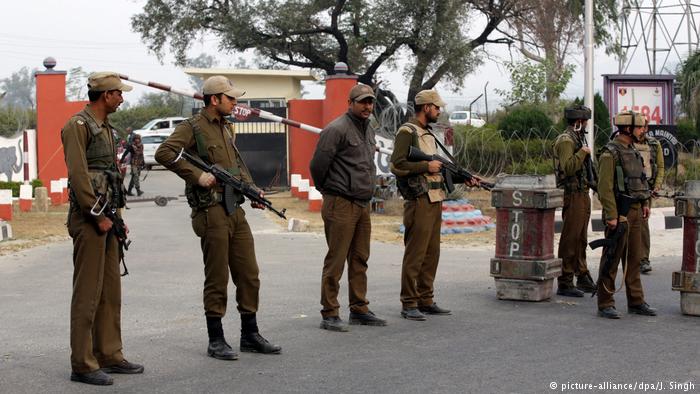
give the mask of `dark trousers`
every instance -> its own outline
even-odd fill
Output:
[[[246,219],[244,210],[240,207],[231,215],[227,216],[223,207],[218,204],[207,209],[196,211],[193,216],[192,223],[193,230],[200,238],[200,242],[203,255],[205,277],[203,295],[205,315],[211,317],[222,317],[226,314],[228,281],[229,273],[236,288],[236,299],[239,313],[244,314],[256,313],[258,308],[260,282],[259,277],[259,270],[255,254],[253,236]]]
[[[130,165],[131,169],[130,172],[131,176],[128,188],[128,192],[131,192],[134,187],[135,187],[137,191],[140,191],[140,178],[141,168],[140,166]]]
[[[565,193],[562,214],[563,225],[558,250],[558,257],[562,259],[562,274],[558,279],[558,286],[561,288],[570,288],[574,287],[573,281],[574,275],[583,275],[589,272],[586,261],[587,235],[591,209],[591,201],[588,192],[577,192]]]
[[[369,205],[363,207],[339,196],[324,195],[322,210],[322,215],[328,250],[324,262],[321,282],[321,303],[323,307],[321,313],[323,317],[338,316],[339,312],[338,296],[341,279],[346,261],[348,265],[349,307],[351,312],[360,313],[367,313],[369,303],[366,298],[367,286],[367,263],[370,252],[370,238],[371,232],[370,209]]]
[[[622,239],[616,250],[613,262],[608,275],[603,272],[605,255],[605,249],[601,259],[599,276],[600,279],[597,291],[599,309],[614,306],[615,302],[613,297],[615,289],[615,280],[617,273],[619,263],[622,262],[624,273],[624,280],[628,306],[635,306],[644,303],[644,296],[641,282],[640,273],[641,238],[640,232],[641,222],[641,209],[637,203],[630,210],[627,217],[628,227],[626,234]],[[606,237],[610,230],[606,228]]]
[[[434,283],[440,255],[440,243],[442,216],[442,202],[431,203],[426,194],[414,200],[408,200],[404,202],[404,216],[403,220],[405,228],[404,239],[405,249],[402,266],[400,299],[404,308],[414,308],[418,306],[432,306],[434,293]]]
[[[94,371],[102,367],[120,363],[123,359],[120,320],[121,302],[120,271],[117,239],[112,235],[98,234],[96,226],[91,219],[86,219],[77,209],[71,209],[68,221],[68,231],[73,240],[73,288],[70,312],[70,329],[71,367],[74,372],[83,373]]]

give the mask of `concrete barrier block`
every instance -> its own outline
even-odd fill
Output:
[[[309,221],[295,218],[291,218],[288,222],[288,231],[295,232],[305,232],[309,231]]]

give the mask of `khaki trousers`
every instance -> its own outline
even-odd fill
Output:
[[[433,305],[434,283],[440,255],[440,243],[442,216],[442,202],[431,203],[426,194],[414,200],[408,200],[404,202],[404,216],[403,220],[405,228],[404,239],[405,249],[402,266],[400,299],[404,309]]]
[[[321,280],[321,303],[323,307],[320,314],[324,317],[339,316],[338,294],[341,280],[346,260],[348,265],[349,305],[350,311],[356,313],[367,313],[369,303],[366,298],[367,286],[367,263],[370,253],[370,238],[371,232],[370,209],[369,205],[362,207],[340,196],[324,195],[322,210],[322,216],[328,249],[324,262]]]
[[[229,273],[236,288],[236,299],[239,313],[244,314],[256,313],[258,308],[260,282],[259,277],[259,271],[255,254],[253,236],[246,219],[244,210],[240,207],[228,217],[222,205],[218,204],[207,209],[194,212],[192,219],[192,228],[199,238],[203,255],[205,277],[203,295],[205,315],[211,317],[222,317],[226,314],[228,281]]]
[[[563,225],[558,250],[558,257],[562,259],[562,274],[558,279],[558,286],[561,288],[574,288],[573,279],[575,275],[583,275],[587,273],[588,269],[586,261],[587,235],[591,209],[591,200],[588,192],[580,191],[582,192],[575,192],[565,193],[562,214]]]
[[[70,316],[71,367],[74,372],[83,373],[94,371],[102,367],[120,363],[123,359],[120,321],[121,299],[120,271],[117,239],[112,235],[98,234],[96,225],[90,219],[86,219],[77,209],[71,209],[68,221],[68,231],[73,240],[73,287]]]
[[[613,297],[615,288],[615,280],[618,268],[619,262],[622,261],[623,270],[625,271],[624,280],[628,306],[635,306],[644,303],[644,296],[641,282],[640,273],[641,238],[640,234],[641,220],[641,209],[637,203],[630,210],[627,217],[628,223],[627,234],[623,237],[622,242],[618,245],[609,275],[604,275],[603,271],[605,248],[601,259],[599,276],[600,279],[597,291],[599,309],[614,306],[615,302]],[[606,228],[606,237],[610,230]]]

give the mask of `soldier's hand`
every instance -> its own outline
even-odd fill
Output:
[[[212,174],[207,172],[203,172],[200,176],[198,180],[198,184],[203,187],[206,188],[210,188],[216,184],[216,179]]]
[[[265,205],[262,204],[254,201],[251,201],[251,207],[257,209],[265,209]],[[259,196],[262,198],[264,198],[264,193],[262,190],[259,192]]]
[[[429,162],[428,163],[428,171],[431,173],[436,173],[440,172],[442,166],[442,162],[441,162],[437,160],[433,160]]]
[[[610,230],[614,230],[617,227],[618,221],[617,219],[611,219],[606,221],[607,225]]]
[[[468,186],[474,187],[475,186],[479,186],[481,180],[475,177],[473,177],[470,179],[465,181],[464,183]]]
[[[647,218],[649,217],[650,213],[650,207],[643,207],[642,210],[642,217],[646,219]]]
[[[98,226],[100,233],[104,234],[111,230],[113,223],[109,218],[104,217],[103,219],[98,222]]]
[[[590,155],[591,151],[590,147],[585,146],[580,149],[585,152],[586,152],[586,154]]]

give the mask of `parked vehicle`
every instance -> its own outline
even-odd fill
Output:
[[[165,133],[169,134],[173,132],[175,127],[187,118],[181,117],[168,117],[166,118],[160,118],[154,119],[150,121],[139,130],[134,130],[135,133],[143,135],[152,134],[158,134]]]
[[[167,133],[150,134],[142,135],[142,139],[144,159],[144,164],[146,169],[149,170],[155,165],[158,165],[154,157],[156,151],[159,145],[171,134]]]
[[[452,125],[470,125],[477,128],[481,127],[485,125],[485,121],[480,118],[478,114],[474,112],[464,111],[454,111],[449,115],[449,120]]]

